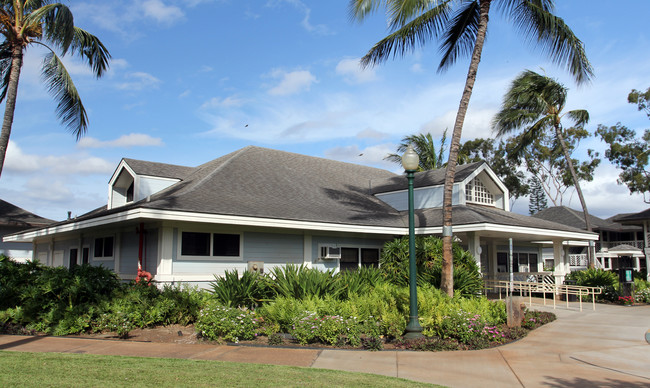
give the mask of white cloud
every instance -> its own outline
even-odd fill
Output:
[[[268,90],[269,95],[283,96],[295,94],[309,90],[312,84],[318,82],[315,76],[306,70],[299,70],[288,73],[282,70],[277,69],[272,71],[269,75],[271,78],[280,79],[280,83]]]
[[[269,1],[267,5],[273,6],[280,3],[287,3],[295,7],[296,9],[304,14],[304,16],[300,23],[300,24],[306,31],[320,35],[333,35],[334,33],[330,28],[323,24],[317,24],[315,25],[311,23],[311,10],[303,1],[299,0],[280,0],[276,1]]]
[[[376,74],[374,68],[366,67],[365,69],[361,67],[358,57],[353,59],[344,59],[339,62],[336,67],[336,73],[344,77],[346,82],[356,84],[369,82],[376,79]]]
[[[146,134],[132,133],[127,135],[123,135],[114,140],[103,141],[90,137],[85,137],[78,141],[78,147],[83,148],[107,148],[124,147],[147,146],[163,146],[162,138],[156,138]]]
[[[20,147],[14,142],[10,140],[5,162],[4,171],[11,173],[50,173],[58,175],[72,175],[79,174],[84,175],[99,174],[103,174],[112,172],[115,166],[111,163],[103,159],[85,154],[86,153],[55,156],[51,155],[43,156],[24,153]]]
[[[388,155],[395,152],[396,145],[389,143],[361,148],[357,145],[341,146],[328,149],[324,151],[324,156],[331,159],[359,164],[371,165],[395,171],[399,170],[400,167],[383,159]]]
[[[232,107],[238,107],[242,106],[245,102],[243,99],[232,96],[229,96],[225,98],[214,97],[207,101],[202,104],[201,107],[203,109],[216,108],[227,107],[225,108]]]
[[[170,25],[184,19],[184,14],[182,10],[176,6],[164,4],[161,0],[146,0],[140,4],[144,17],[152,19],[162,24]]]
[[[153,89],[157,88],[161,82],[159,79],[150,74],[143,72],[136,72],[125,75],[127,76],[125,77],[131,81],[124,82],[117,85],[117,89],[132,91],[137,91],[145,89]]]
[[[420,63],[416,63],[411,66],[410,70],[415,73],[422,73],[423,71],[422,66]]]
[[[386,133],[374,130],[370,128],[367,128],[362,131],[358,133],[357,133],[356,137],[359,139],[372,139],[379,140],[387,138],[389,135]]]

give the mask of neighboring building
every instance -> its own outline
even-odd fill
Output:
[[[31,229],[48,225],[56,221],[44,218],[34,214],[3,200],[0,200],[0,237],[9,234],[20,232]],[[0,254],[10,257],[16,261],[24,262],[32,258],[32,244],[29,242],[4,242],[0,241]]]
[[[613,220],[624,225],[634,225],[643,229],[640,233],[637,232],[637,243],[634,247],[643,248],[644,258],[641,263],[645,264],[646,278],[650,282],[650,209],[638,213],[628,214],[620,214],[613,217]]]
[[[252,267],[266,269],[290,263],[321,269],[353,270],[362,266],[377,266],[381,248],[385,242],[408,233],[407,182],[406,177],[379,169],[257,147],[247,147],[194,168],[126,159],[122,160],[109,181],[107,205],[82,216],[37,230],[6,236],[5,241],[33,242],[35,257],[48,264],[69,266],[75,263],[103,264],[125,279],[133,279],[139,265],[151,273],[157,283],[188,282],[203,285],[230,269],[244,271]],[[484,162],[458,165],[453,193],[454,236],[474,254],[484,274],[494,276],[508,271],[507,258],[509,237],[514,240],[515,271],[528,273],[542,271],[541,254],[545,241],[552,245],[555,253],[554,270],[559,282],[570,268],[562,252],[565,240],[593,241],[599,236],[575,228],[510,212],[508,190]],[[445,170],[434,170],[415,174],[416,233],[440,235],[442,231],[442,196]]]
[[[630,261],[637,271],[645,270],[646,266],[640,258],[644,257],[643,249],[644,247],[643,228],[639,226],[617,222],[619,216],[614,216],[607,219],[603,219],[589,214],[592,231],[599,234],[599,240],[595,242],[596,267],[611,270],[616,270],[623,266],[628,266]],[[583,212],[575,210],[565,206],[558,206],[545,209],[532,216],[532,217],[557,222],[569,226],[585,230],[586,226]],[[587,255],[588,245],[583,242],[569,242],[569,262],[572,270],[579,270],[588,268],[588,260]],[[552,253],[546,252],[545,257],[549,256],[552,260]]]

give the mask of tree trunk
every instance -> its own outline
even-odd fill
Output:
[[[560,142],[561,147],[563,151],[564,156],[575,186],[582,206],[586,229],[590,233],[592,230],[587,207],[573,164],[567,149],[566,144],[563,137],[561,129],[558,125],[554,125],[555,129],[556,136]],[[590,245],[588,248],[588,252],[589,268],[595,268],[595,263],[592,250]]]
[[[9,82],[7,87],[6,104],[4,117],[2,127],[0,134],[0,174],[1,176],[4,165],[9,139],[11,132],[13,121],[16,102],[18,85],[23,59],[23,47],[20,45],[15,45],[12,50],[12,59]]]
[[[452,199],[454,182],[461,136],[465,117],[475,81],[485,39],[489,17],[489,12],[491,0],[480,0],[480,16],[475,45],[472,55],[464,89],[460,102],[454,126],[450,147],[450,152],[445,177],[443,201],[443,259],[441,277],[441,291],[453,298],[453,263],[452,240]]]

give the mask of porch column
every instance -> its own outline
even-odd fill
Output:
[[[481,256],[482,250],[480,246],[480,237],[479,233],[475,232],[467,232],[468,244],[468,248],[469,252],[473,255],[478,266],[480,273],[483,274],[481,266]]]
[[[650,247],[648,235],[649,231],[649,227],[648,222],[646,219],[643,223],[643,244],[646,263],[646,268],[647,276],[646,280],[650,282]]]
[[[177,245],[177,229],[167,226],[161,226],[159,234],[159,258],[157,271],[157,275],[171,275],[172,271],[173,259],[176,255]]]
[[[498,266],[497,253],[497,244],[496,240],[492,239],[491,238],[489,249],[489,254],[488,259],[490,264],[489,265],[489,270],[490,276],[492,279],[496,279]]]
[[[564,276],[566,275],[566,271],[567,265],[565,265],[568,258],[566,256],[564,249],[562,240],[553,240],[553,248],[554,268],[554,272],[555,280],[556,284],[561,284],[564,280]]]

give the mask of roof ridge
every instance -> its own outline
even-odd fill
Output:
[[[222,163],[217,167],[189,187],[181,191],[184,193],[192,192],[194,190],[199,187],[205,182],[211,178],[217,173],[224,169],[228,165],[235,159],[239,157],[243,153],[248,151],[254,146],[247,146],[229,154],[230,156]],[[206,163],[202,166],[208,167],[206,165],[217,160],[221,158],[219,158]],[[198,170],[202,167],[200,166],[196,169]],[[228,156],[227,154],[223,157]]]

